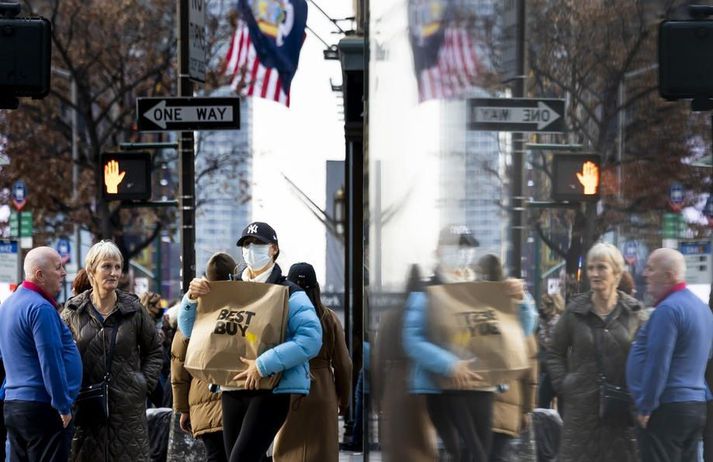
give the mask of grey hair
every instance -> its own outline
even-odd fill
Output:
[[[95,272],[96,268],[101,261],[108,258],[117,259],[123,264],[123,257],[119,249],[116,244],[109,240],[103,240],[93,245],[89,250],[85,258],[85,268],[89,275]]]
[[[620,276],[626,268],[624,259],[620,251],[616,247],[611,244],[605,243],[597,243],[588,251],[586,260],[588,265],[593,260],[601,260],[609,262],[612,265],[615,275]]]

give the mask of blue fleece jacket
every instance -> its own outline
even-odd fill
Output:
[[[659,303],[647,323],[640,329],[630,350],[627,365],[627,384],[640,415],[649,415],[663,403],[694,401],[706,401],[707,388],[704,376],[707,362],[710,357],[713,345],[713,315],[708,307],[687,288],[672,293]]]
[[[3,361],[6,372],[5,397],[7,401],[18,400],[48,403],[61,414],[69,414],[82,382],[82,365],[80,356],[70,330],[62,321],[54,306],[40,294],[21,286],[0,307],[0,357]]]

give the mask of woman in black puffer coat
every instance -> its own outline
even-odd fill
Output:
[[[71,461],[121,461],[134,462],[150,460],[146,410],[147,395],[156,385],[162,364],[162,351],[154,323],[135,295],[116,289],[121,272],[122,257],[118,248],[112,242],[104,241],[92,246],[86,258],[85,265],[93,288],[69,300],[61,316],[71,330],[82,358],[83,368],[83,386],[100,383],[106,372],[106,356],[110,347],[112,334],[116,330],[116,343],[111,364],[111,379],[109,391],[109,405],[110,417],[107,425],[77,426],[72,445]]]
[[[558,462],[638,462],[633,422],[626,419],[614,422],[601,420],[599,416],[599,355],[608,383],[625,386],[625,368],[630,345],[640,324],[643,305],[635,299],[616,289],[624,266],[624,259],[616,248],[608,244],[596,244],[587,255],[587,275],[591,288],[589,292],[575,297],[569,304],[557,323],[547,353],[547,366],[554,388],[564,399],[564,420]]]

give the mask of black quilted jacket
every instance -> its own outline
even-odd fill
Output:
[[[635,299],[619,291],[618,304],[605,321],[592,312],[591,292],[573,298],[556,324],[547,354],[547,366],[554,387],[564,399],[564,418],[558,462],[637,462],[634,428],[625,422],[617,424],[605,423],[599,419],[599,397],[597,351],[601,352],[602,365],[608,382],[625,386],[625,368],[630,345],[641,322],[642,304]],[[595,331],[599,340],[595,341]]]
[[[136,462],[149,460],[149,445],[146,414],[146,396],[156,385],[162,365],[162,350],[154,323],[140,304],[137,296],[118,290],[118,308],[103,321],[93,307],[90,298],[92,291],[88,291],[68,300],[61,316],[69,327],[76,341],[83,363],[83,386],[101,382],[106,370],[105,355],[109,348],[112,332],[118,326],[115,351],[113,355],[109,398],[110,404],[110,420],[107,425],[89,428],[77,427],[72,444],[72,461],[99,461],[103,460]]]

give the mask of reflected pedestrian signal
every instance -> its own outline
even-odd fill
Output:
[[[599,199],[601,174],[600,157],[596,155],[566,154],[555,154],[553,161],[553,174],[552,197],[555,200],[582,201],[595,201]]]
[[[151,196],[151,154],[147,152],[136,152],[132,153],[106,153],[102,154],[100,186],[102,190],[102,196],[105,201],[124,200],[148,200]]]

